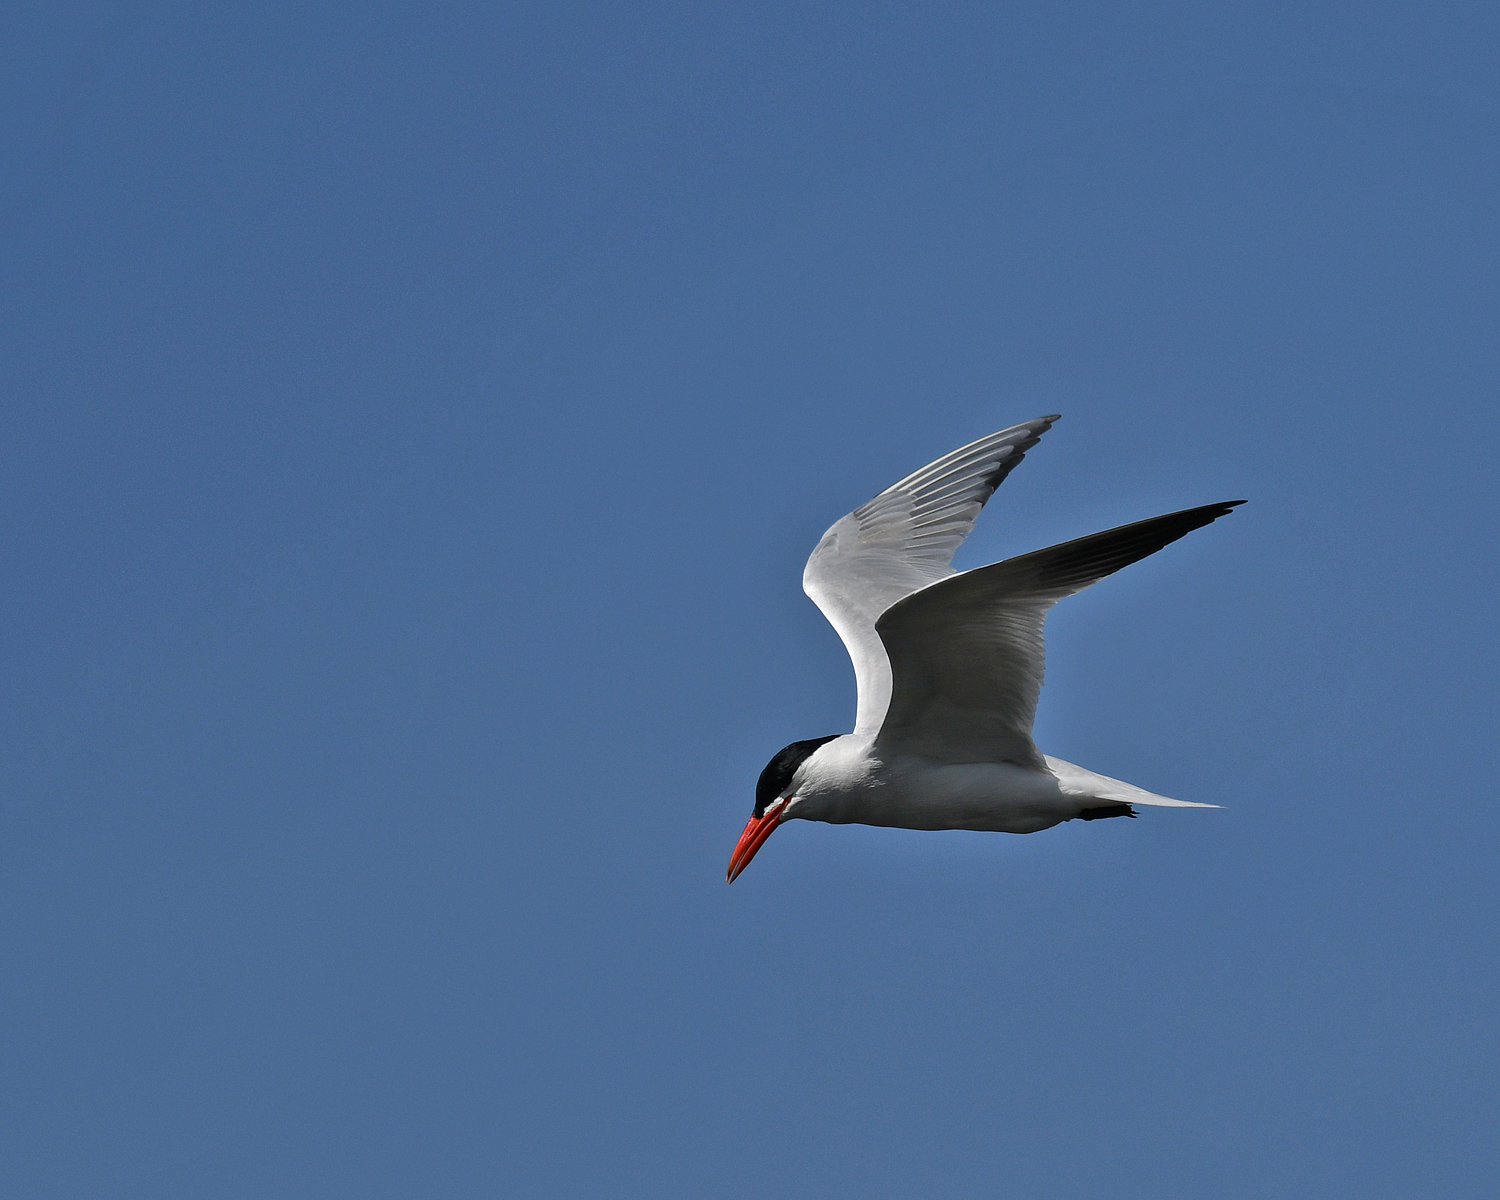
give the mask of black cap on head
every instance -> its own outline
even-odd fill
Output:
[[[767,807],[778,799],[787,788],[800,765],[819,747],[841,735],[835,735],[795,742],[782,749],[768,764],[759,777],[756,790],[756,799],[753,816],[760,819]]]

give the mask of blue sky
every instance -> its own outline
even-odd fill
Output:
[[[1496,1179],[1495,457],[1497,452],[1496,14],[1482,4],[172,5],[15,5],[3,25],[4,368],[0,922],[0,1191],[24,1197],[775,1196],[1488,1197]],[[1044,750],[1165,794],[1224,806],[1012,836],[788,825],[731,889],[722,874],[764,762],[786,742],[850,728],[854,685],[843,647],[798,587],[803,560],[827,524],[916,466],[990,430],[1055,410],[1064,418],[998,493],[957,563],[966,567],[1177,507],[1246,496],[1246,507],[1056,609],[1037,736]]]

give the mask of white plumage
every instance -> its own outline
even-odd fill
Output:
[[[815,547],[804,572],[804,588],[840,635],[856,668],[858,704],[854,733],[789,745],[762,772],[753,815],[729,864],[731,882],[777,825],[792,818],[925,829],[968,829],[1029,833],[1078,817],[1134,816],[1132,804],[1180,807],[1216,807],[1169,799],[1040,753],[1030,735],[1044,668],[1042,628],[1047,611],[1059,600],[1223,515],[1241,501],[1221,502],[1143,521],[958,574],[950,563],[985,503],[1057,417],[1050,416],[1016,425],[959,448],[901,480],[834,524]]]

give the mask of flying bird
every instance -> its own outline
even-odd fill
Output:
[[[854,663],[858,695],[854,732],[794,742],[776,754],[759,777],[753,813],[730,858],[726,877],[732,883],[778,826],[791,819],[935,830],[954,829],[1032,833],[1069,820],[1136,816],[1134,805],[1217,808],[1163,797],[1040,752],[1030,736],[1044,672],[1043,623],[1053,604],[1228,513],[1240,500],[1205,505],[1144,520],[961,573],[952,569],[951,559],[995,489],[1059,417],[1054,414],[1013,426],[956,449],[896,483],[834,524],[819,541],[804,570],[803,588],[838,632]]]

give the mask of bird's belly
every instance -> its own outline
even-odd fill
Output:
[[[926,830],[956,829],[1026,833],[1042,830],[1078,815],[1078,802],[1063,795],[1055,775],[1006,763],[934,764],[917,759],[890,765],[859,786],[840,793],[818,798],[821,802],[798,810],[794,815],[835,823],[855,823]]]

